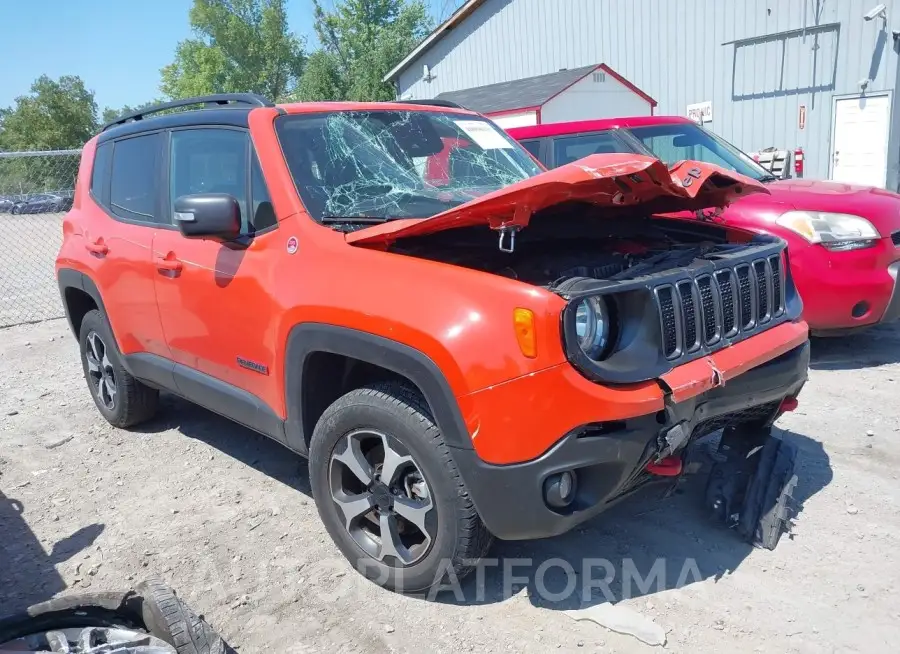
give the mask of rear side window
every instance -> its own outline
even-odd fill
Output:
[[[625,153],[634,151],[612,132],[606,131],[554,139],[554,157],[556,166],[564,165],[593,154],[604,153]]]
[[[98,146],[95,152],[95,156],[92,168],[91,187],[91,194],[100,202],[105,203],[107,200],[107,193],[109,186],[109,166],[112,154],[112,143],[106,142]]]
[[[157,133],[129,138],[116,142],[113,151],[110,181],[110,207],[114,214],[126,219],[150,223],[162,222],[157,204],[158,192],[158,176],[160,157],[162,153],[162,135]]]

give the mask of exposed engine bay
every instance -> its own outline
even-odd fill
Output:
[[[588,278],[600,280],[625,280],[688,266],[697,259],[711,259],[726,253],[732,254],[748,246],[743,243],[730,242],[727,230],[713,223],[629,217],[618,220],[568,213],[564,215],[537,216],[517,235],[514,250],[509,252],[498,250],[498,234],[484,226],[462,228],[400,240],[391,247],[391,251],[472,268],[552,289],[573,278]]]

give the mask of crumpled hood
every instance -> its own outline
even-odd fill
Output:
[[[829,181],[790,179],[771,183],[767,185],[773,200],[791,205],[797,210],[808,211],[823,211],[859,215],[869,220],[884,237],[900,229],[900,195],[880,188],[847,184]]]
[[[695,161],[681,161],[669,168],[659,160],[649,156],[625,154],[595,154],[508,186],[426,219],[400,219],[346,234],[346,242],[358,245],[384,246],[400,238],[419,236],[449,229],[485,224],[494,229],[520,229],[527,226],[532,215],[536,212],[567,201],[579,201],[612,208],[609,216],[618,216],[630,211],[644,215],[690,211],[725,206],[734,200],[753,193],[768,193],[766,187],[752,179],[707,163]]]

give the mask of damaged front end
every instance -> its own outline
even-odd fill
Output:
[[[773,236],[744,233],[717,220],[715,211],[736,197],[766,190],[755,182],[701,162],[682,162],[668,170],[660,161],[635,155],[596,155],[507,187],[429,219],[396,221],[346,234],[348,243],[475,269],[539,287],[565,299],[558,326],[566,359],[590,384],[545,383],[527,378],[480,392],[478,400],[490,405],[525,396],[536,405],[523,424],[541,423],[548,412],[575,413],[588,419],[560,434],[525,464],[503,468],[461,451],[466,467],[476,471],[466,483],[493,489],[476,495],[476,504],[494,534],[507,539],[559,534],[653,481],[678,479],[689,444],[720,429],[750,442],[767,444],[773,422],[805,384],[809,358],[806,327],[800,319],[802,303],[792,281],[784,242]],[[729,525],[748,524],[746,538],[766,544],[776,541],[785,522],[785,509],[766,504],[791,492],[789,478],[769,488],[769,466],[750,448],[744,452],[744,482],[710,489],[709,509]],[[597,387],[625,393],[649,382],[663,390],[663,409],[647,414],[613,414]],[[528,504],[532,523],[526,527],[505,515],[511,502]],[[489,446],[480,435],[480,453],[500,463],[503,445]],[[547,498],[564,477],[571,491],[565,503]],[[484,432],[501,432],[507,422],[488,425],[481,415]],[[549,388],[564,396],[557,400],[540,393]],[[497,495],[498,476],[511,493]],[[767,515],[770,528],[759,526]]]
[[[637,155],[595,155],[522,181],[428,219],[395,221],[346,234],[350,243],[482,270],[545,288],[568,300],[560,322],[567,359],[585,376],[596,383],[623,384],[665,378],[673,369],[800,317],[802,303],[792,281],[784,242],[770,235],[752,235],[728,228],[705,214],[749,193],[766,192],[763,185],[706,163],[686,161],[667,169],[661,161]]]

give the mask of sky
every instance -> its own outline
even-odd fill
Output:
[[[3,36],[0,48],[0,108],[12,105],[16,97],[27,94],[33,81],[43,73],[55,79],[68,74],[81,76],[89,90],[93,90],[99,110],[140,104],[159,96],[159,70],[172,61],[177,42],[190,36],[188,17],[191,0],[159,0],[152,2],[125,0],[0,0],[0,21]],[[308,0],[288,0],[287,8],[291,30],[311,42],[313,37],[312,1]],[[453,0],[426,0],[436,18],[452,10]]]

